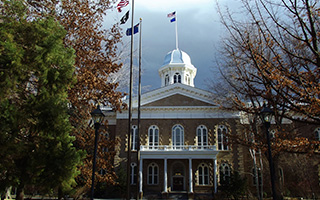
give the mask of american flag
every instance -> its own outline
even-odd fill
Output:
[[[121,12],[121,8],[122,8],[128,5],[129,4],[129,0],[122,0],[118,3],[117,8],[119,12]]]
[[[175,11],[173,12],[168,14],[167,17],[174,17],[176,12]]]

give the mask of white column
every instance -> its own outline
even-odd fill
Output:
[[[189,158],[189,192],[192,193],[193,193],[193,179],[192,164],[192,160],[193,159]]]
[[[167,192],[167,187],[168,189],[167,182],[167,158],[164,158],[164,192]]]
[[[217,193],[217,161],[218,160],[214,159],[214,193]]]
[[[143,179],[142,174],[143,164],[143,160],[144,159],[140,158],[139,171],[139,192],[142,193],[142,187]]]
[[[174,82],[174,76],[175,72],[173,70],[172,72],[170,67],[169,77],[170,81],[170,84],[173,84]]]
[[[186,75],[185,71],[182,71],[181,74],[181,83],[186,84],[188,83],[185,81],[185,75]]]

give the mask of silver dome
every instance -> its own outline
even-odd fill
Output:
[[[191,60],[188,54],[178,49],[176,49],[174,50],[169,52],[165,57],[164,61],[162,65],[163,66],[170,64],[190,64],[191,66]]]

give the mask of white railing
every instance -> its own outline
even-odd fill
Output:
[[[201,146],[197,145],[180,145],[176,146],[170,145],[161,145],[155,146],[141,145],[140,150],[143,151],[208,151],[217,150],[215,145],[205,145]]]

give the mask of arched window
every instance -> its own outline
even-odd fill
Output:
[[[130,168],[131,166],[130,177],[130,184],[132,184],[132,185],[137,183],[137,164],[135,163],[131,163]]]
[[[165,76],[165,86],[169,85],[169,75],[167,73]]]
[[[261,168],[257,168],[257,173],[255,172],[255,168],[252,168],[253,180],[253,185],[256,185],[257,183],[257,179],[256,179],[258,176],[258,182],[260,187],[262,184],[262,177]]]
[[[273,129],[271,130],[270,131],[270,139],[275,138],[276,132],[276,131],[277,130]]]
[[[103,175],[107,174],[107,170],[105,169],[101,169],[97,172],[101,175]]]
[[[101,132],[100,131],[100,136],[101,134],[100,139],[104,138],[106,140],[110,139],[109,138],[109,133]]]
[[[107,133],[100,133],[101,136],[100,139],[104,138],[104,139],[108,141],[109,139],[109,134]],[[108,152],[108,147],[106,146],[102,146],[101,150],[102,148],[102,152]]]
[[[138,129],[137,125],[133,125],[131,131],[131,149],[133,150],[137,150],[138,144]]]
[[[320,138],[320,127],[319,127],[315,129],[315,132],[314,130],[316,140],[318,140],[319,142]]]
[[[199,165],[198,168],[198,185],[209,185],[209,169],[208,165],[207,165],[203,163]]]
[[[198,146],[203,147],[204,147],[208,145],[208,135],[206,126],[202,125],[200,125],[199,127],[198,125],[197,132],[197,136]]]
[[[173,148],[177,148],[177,149],[181,148],[182,145],[183,147],[184,141],[184,130],[182,126],[180,125],[175,125],[174,127],[173,125],[172,132],[172,136]]]
[[[174,78],[174,83],[181,83],[181,75],[179,73],[175,73]]]
[[[153,149],[153,148],[157,148],[157,147],[159,144],[159,128],[157,126],[153,125],[149,127],[149,132],[148,130],[149,134],[148,136],[149,140],[149,147]]]
[[[217,130],[218,140],[218,150],[229,150],[229,148],[227,144],[228,140],[227,135],[226,135],[228,131],[226,126],[220,125]]]
[[[221,183],[229,183],[230,175],[231,175],[231,171],[229,165],[226,163],[222,163],[219,168],[220,182]]]
[[[159,170],[158,165],[155,163],[151,163],[148,167],[148,178],[147,183],[150,185],[154,185],[158,184]]]

